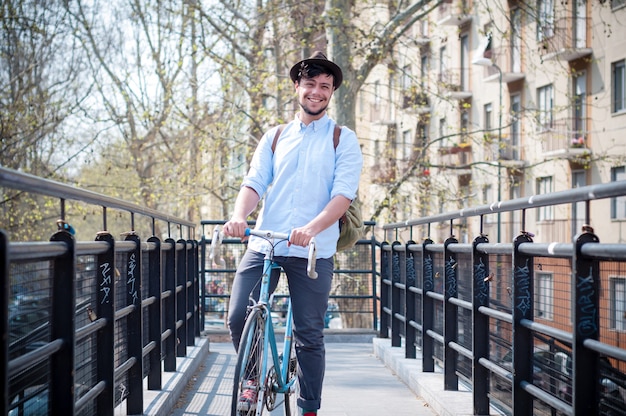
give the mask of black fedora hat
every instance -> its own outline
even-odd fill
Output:
[[[341,68],[330,60],[328,60],[324,53],[320,51],[316,51],[312,56],[297,63],[291,68],[290,73],[290,77],[294,83],[299,79],[301,69],[308,64],[315,64],[320,65],[328,69],[332,74],[334,78],[334,88],[337,89],[342,84],[343,76]]]

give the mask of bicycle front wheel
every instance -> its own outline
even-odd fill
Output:
[[[266,318],[263,312],[257,308],[251,310],[244,326],[240,343],[237,362],[235,369],[231,411],[231,416],[248,416],[255,415],[258,406],[263,406],[264,400],[264,390],[261,385],[262,379],[261,372],[264,344],[264,335]],[[259,416],[263,409],[259,409]]]

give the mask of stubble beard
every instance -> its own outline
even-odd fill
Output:
[[[318,116],[327,110],[327,105],[317,111],[313,111],[308,108],[304,103],[302,99],[299,104],[300,104],[301,109],[307,114],[311,116]]]

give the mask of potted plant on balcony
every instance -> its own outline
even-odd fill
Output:
[[[576,136],[578,137],[573,137],[570,144],[572,148],[584,148],[585,144],[585,140],[584,137],[580,136]]]

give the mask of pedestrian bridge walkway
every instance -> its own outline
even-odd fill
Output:
[[[326,342],[327,356],[326,374],[320,416],[352,416],[385,415],[404,416],[471,415],[471,393],[467,391],[443,391],[443,375],[439,373],[421,373],[420,360],[410,360],[403,358],[403,349],[390,347],[390,340],[361,336],[347,340],[339,335],[329,335]],[[189,356],[181,359],[181,371],[171,375],[171,382],[164,382],[164,390],[157,392],[144,391],[149,402],[145,415],[199,416],[229,416],[233,377],[236,356],[231,344],[223,337],[217,337],[215,342],[210,336],[201,338],[191,350]],[[282,415],[282,409],[277,409],[270,415]]]

